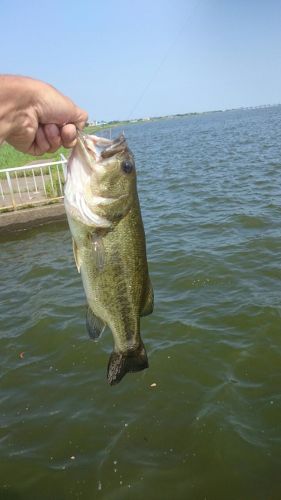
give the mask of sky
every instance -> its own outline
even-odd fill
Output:
[[[281,103],[281,2],[277,0],[144,0],[49,0],[45,2],[26,0],[1,0],[0,63],[1,73],[27,75],[49,82],[87,111],[91,120],[122,120],[154,116]]]

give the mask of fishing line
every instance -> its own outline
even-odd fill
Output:
[[[143,99],[149,88],[165,62],[169,55],[171,51],[176,44],[186,26],[191,19],[199,5],[203,2],[203,0],[199,0],[193,5],[193,10],[189,13],[185,19],[184,23],[182,24],[175,37],[169,46],[162,59],[161,59],[159,64],[154,71],[148,82],[145,86],[128,116],[127,120],[130,120],[133,114]]]

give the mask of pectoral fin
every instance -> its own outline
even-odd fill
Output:
[[[81,259],[80,257],[78,248],[74,239],[72,239],[72,244],[74,257],[76,265],[78,272],[79,273],[80,273],[81,263]]]
[[[150,279],[149,280],[149,281],[146,293],[145,300],[143,307],[141,311],[141,317],[146,316],[152,313],[153,312],[154,304],[154,294],[152,286]]]
[[[93,258],[94,258],[97,270],[100,272],[104,270],[105,262],[105,254],[103,242],[103,238],[95,233],[93,233],[91,237],[92,243],[92,248]]]
[[[96,341],[99,339],[104,330],[106,326],[104,322],[94,314],[90,308],[89,306],[88,308],[86,318],[86,325],[90,338]]]

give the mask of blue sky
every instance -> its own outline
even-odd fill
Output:
[[[51,83],[87,110],[91,119],[106,120],[141,117],[277,103],[281,101],[281,2],[276,0],[168,0],[94,0],[68,0],[40,2],[25,0],[1,0],[0,60],[2,73],[29,75]]]

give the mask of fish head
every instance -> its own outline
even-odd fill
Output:
[[[72,212],[72,216],[76,216],[86,224],[96,225],[96,219],[100,218],[100,227],[109,227],[114,220],[119,219],[128,213],[137,194],[136,183],[136,174],[134,158],[127,145],[124,135],[120,135],[117,139],[111,140],[93,135],[88,135],[79,133],[77,143],[68,162],[68,170],[65,191],[66,207]]]

